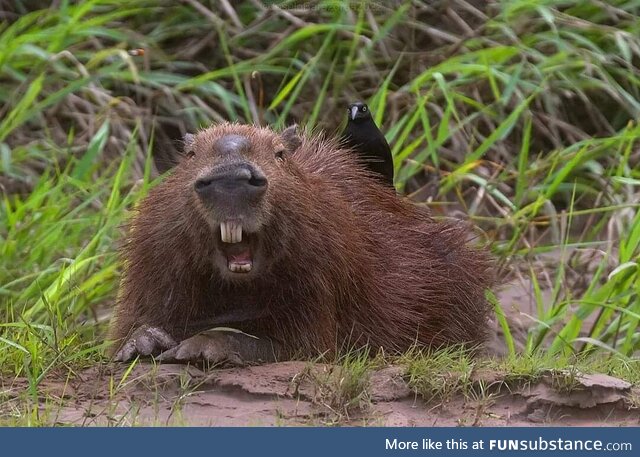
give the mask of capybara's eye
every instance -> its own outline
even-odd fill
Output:
[[[195,156],[195,152],[192,150],[188,150],[190,151],[187,151],[185,155],[186,155],[186,157],[190,159],[194,157]]]
[[[285,149],[283,147],[282,149],[278,149],[275,153],[275,156],[277,160],[282,161],[284,160]]]

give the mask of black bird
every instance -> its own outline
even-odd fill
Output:
[[[386,183],[393,188],[394,173],[393,160],[390,148],[384,136],[376,125],[366,104],[361,102],[356,102],[349,105],[349,115],[347,125],[342,135],[343,144],[355,150],[363,164],[370,170],[379,175],[382,181]]]

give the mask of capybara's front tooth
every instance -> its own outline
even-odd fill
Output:
[[[231,242],[230,236],[230,232],[229,223],[227,222],[222,222],[220,225],[221,234],[221,238],[222,242],[227,243]]]
[[[240,223],[227,221],[220,224],[221,236],[222,242],[227,243],[238,243],[242,241],[242,226]]]

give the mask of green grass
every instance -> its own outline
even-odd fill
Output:
[[[640,385],[640,360],[625,360],[609,357],[558,357],[547,354],[530,356],[526,355],[502,358],[479,358],[462,349],[452,348],[433,352],[414,350],[392,361],[404,368],[406,383],[425,401],[431,403],[445,403],[460,394],[467,400],[476,400],[491,391],[495,393],[503,387],[514,391],[524,386],[538,383],[545,377],[550,379],[551,385],[556,391],[569,392],[577,387],[576,375],[601,373],[624,379],[635,385]]]
[[[543,0],[490,1],[482,10],[454,5],[455,21],[438,2],[406,1],[399,7],[345,8],[341,2],[322,1],[315,10],[287,10],[288,1],[259,12],[252,2],[234,2],[235,13],[195,8],[195,2],[93,0],[60,2],[58,9],[29,9],[19,1],[0,24],[0,184],[9,190],[16,181],[26,193],[3,192],[0,208],[0,369],[4,375],[28,378],[31,398],[36,399],[40,382],[49,374],[77,370],[101,359],[102,342],[120,273],[116,252],[127,213],[153,182],[151,153],[173,150],[180,135],[219,120],[234,120],[280,126],[294,122],[333,133],[344,125],[346,103],[357,98],[367,100],[394,150],[398,189],[430,203],[436,216],[461,215],[478,225],[480,241],[489,243],[500,263],[504,287],[521,276],[530,278],[534,309],[526,312],[523,302],[493,300],[510,360],[591,360],[606,360],[605,371],[636,362],[640,351],[640,157],[638,150],[640,107],[640,1],[624,0],[606,2]],[[436,385],[419,387],[426,392],[454,388],[436,380]],[[511,317],[516,312],[527,333],[521,338]],[[360,391],[356,376],[346,391]],[[621,370],[622,374],[637,381],[637,372]],[[130,54],[128,50],[145,48],[143,57]]]
[[[314,387],[313,402],[329,410],[331,414],[327,419],[327,423],[338,424],[344,420],[348,420],[350,413],[365,410],[370,406],[369,383],[370,375],[373,370],[381,365],[383,361],[381,357],[371,357],[369,349],[363,350],[352,350],[341,356],[332,364],[317,366],[313,364],[309,364],[304,371],[293,382],[297,389],[299,384],[309,380]]]
[[[40,381],[53,369],[85,365],[102,357],[101,329],[112,303],[119,275],[116,251],[121,233],[119,229],[127,211],[149,184],[148,176],[142,184],[132,188],[129,170],[135,155],[130,147],[119,162],[113,162],[102,171],[92,176],[84,172],[84,160],[71,163],[64,169],[55,169],[42,175],[26,198],[3,198],[0,228],[3,233],[2,253],[3,263],[0,273],[3,321],[0,340],[5,347],[0,356],[0,364],[4,371],[27,377],[35,395]],[[92,139],[87,154],[92,154]]]

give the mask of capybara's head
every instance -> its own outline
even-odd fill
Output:
[[[206,129],[195,135],[186,135],[184,145],[184,157],[174,171],[179,177],[195,206],[202,223],[208,225],[211,231],[215,250],[213,262],[223,278],[230,280],[242,280],[252,278],[260,274],[262,269],[267,268],[272,256],[267,256],[265,250],[265,227],[270,225],[275,210],[272,203],[278,188],[285,189],[295,185],[290,174],[284,170],[286,157],[296,146],[295,126],[279,134],[267,129],[257,129],[246,125],[224,124]]]

